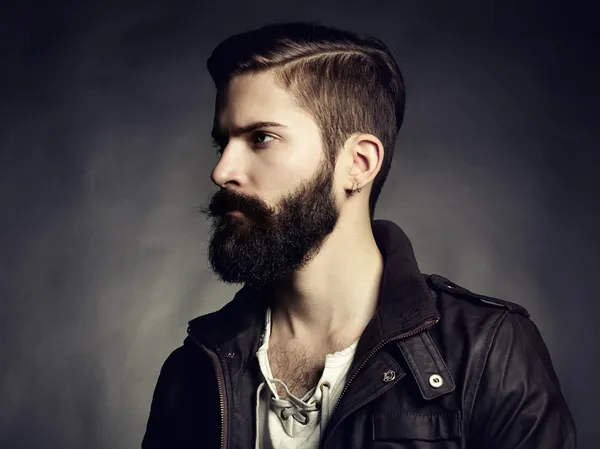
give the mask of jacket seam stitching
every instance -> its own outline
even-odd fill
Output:
[[[454,380],[443,358],[431,336],[427,330],[423,336],[424,344],[430,355],[435,365],[437,370],[448,376],[448,380],[450,384],[454,385]]]
[[[485,338],[484,342],[485,342],[483,351],[484,353],[480,358],[476,370],[476,381],[473,392],[472,397],[468,406],[468,433],[470,436],[471,431],[473,411],[482,377],[483,377],[483,373],[487,364],[493,341],[501,324],[509,313],[508,309],[504,311],[491,326]]]
[[[418,379],[416,379],[417,384],[422,395],[425,397],[426,393],[423,389],[424,387],[421,385],[424,384],[424,377],[419,366],[419,365],[414,358],[410,350],[405,350],[406,353],[405,358],[406,356],[408,362],[413,365],[416,371],[417,371]],[[419,337],[421,337],[418,335],[412,338]],[[399,342],[404,345],[405,343],[403,342]]]

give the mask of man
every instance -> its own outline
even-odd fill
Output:
[[[185,342],[166,359],[157,383],[142,448],[409,448],[566,449],[575,447],[575,429],[543,339],[524,308],[516,304],[473,293],[440,276],[420,274],[408,237],[392,222],[373,219],[375,204],[391,165],[395,139],[403,119],[405,95],[401,73],[388,48],[378,40],[314,24],[297,23],[273,25],[231,37],[216,47],[207,65],[217,89],[213,137],[221,157],[212,173],[213,182],[222,188],[203,211],[215,221],[209,247],[209,264],[223,282],[246,284],[222,310],[191,320]]]

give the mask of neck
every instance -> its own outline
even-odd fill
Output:
[[[282,342],[297,341],[306,344],[338,350],[349,345],[359,337],[377,309],[384,263],[383,257],[375,241],[370,224],[362,231],[356,228],[344,227],[339,223],[335,230],[330,234],[317,255],[300,271],[284,284],[277,284],[274,289],[274,299],[272,315],[272,333],[274,340]]]

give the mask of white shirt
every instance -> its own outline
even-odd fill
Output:
[[[332,354],[326,355],[324,370],[316,386],[309,391],[301,398],[291,395],[287,387],[282,381],[273,378],[268,359],[267,353],[271,330],[271,309],[267,307],[263,342],[256,354],[264,380],[257,389],[256,449],[317,449],[324,429],[344,387],[349,368],[354,356],[358,340],[347,348]],[[288,399],[284,400],[279,397],[276,390],[276,383],[281,383],[287,392]]]

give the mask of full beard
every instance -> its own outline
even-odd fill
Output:
[[[249,216],[218,216],[212,231],[209,247],[209,261],[213,270],[224,283],[245,283],[259,288],[288,279],[295,272],[299,271],[319,252],[327,237],[334,229],[339,217],[333,193],[333,176],[331,172],[322,171],[305,187],[301,188],[298,192],[282,200],[280,213],[264,212],[260,220],[255,220]]]

